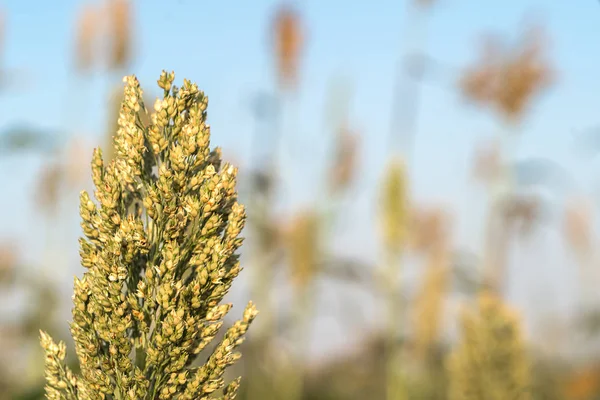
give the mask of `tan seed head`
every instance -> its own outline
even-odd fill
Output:
[[[75,66],[77,71],[81,73],[89,72],[93,67],[94,59],[97,54],[96,41],[99,30],[99,11],[95,5],[86,3],[80,10],[77,20],[75,43]]]
[[[274,45],[274,49],[281,86],[288,89],[295,87],[297,82],[297,75],[299,64],[300,51],[303,44],[303,34],[301,28],[299,13],[289,5],[285,4],[276,11],[273,27]]]

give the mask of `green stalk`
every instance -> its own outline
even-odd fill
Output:
[[[401,370],[403,345],[401,339],[401,332],[400,328],[403,320],[404,306],[400,294],[401,281],[398,276],[398,267],[401,261],[402,253],[396,249],[385,248],[385,260],[386,266],[384,272],[382,288],[387,298],[386,339],[386,400],[403,400],[407,398],[403,375]]]

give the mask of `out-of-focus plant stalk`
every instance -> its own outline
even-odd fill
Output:
[[[416,130],[420,101],[420,85],[426,69],[424,50],[427,39],[427,18],[431,6],[408,1],[406,33],[402,36],[412,39],[406,46],[405,52],[398,61],[396,80],[392,97],[391,119],[389,137],[389,148],[393,153],[400,151],[404,145],[406,161],[410,165],[416,138]]]
[[[251,152],[261,150],[267,154],[251,154],[253,161],[261,156],[263,168],[257,173],[251,195],[253,199],[252,233],[254,244],[252,252],[253,276],[252,284],[253,296],[261,309],[262,319],[256,327],[253,337],[256,359],[265,361],[260,370],[256,369],[256,374],[260,376],[249,381],[249,399],[257,400],[275,396],[292,399],[302,395],[302,365],[291,369],[293,376],[289,377],[286,369],[282,370],[269,350],[275,337],[276,320],[271,295],[275,286],[275,274],[281,250],[281,242],[279,225],[275,218],[276,202],[281,199],[277,195],[287,194],[289,190],[276,190],[283,183],[280,179],[284,168],[289,168],[290,160],[283,159],[284,139],[289,138],[289,131],[283,127],[283,110],[293,111],[294,104],[288,96],[293,94],[298,86],[298,73],[303,37],[300,15],[296,7],[289,1],[284,1],[277,8],[270,30],[276,75],[276,95],[271,99],[261,98],[260,111],[267,111],[269,135],[256,134],[252,140],[253,144]],[[301,348],[306,338],[297,337],[294,346]],[[303,324],[304,317],[291,319],[294,324]],[[299,335],[303,329],[295,325],[293,331]],[[267,377],[276,379],[272,382],[266,382]]]
[[[446,234],[437,238],[425,255],[426,259],[426,269],[421,290],[416,299],[414,321],[415,326],[414,345],[418,361],[427,368],[431,368],[432,353],[439,341],[443,319],[443,305],[444,297],[447,291],[450,255],[449,239]]]
[[[292,222],[288,235],[288,246],[291,281],[294,292],[294,301],[292,307],[292,341],[294,348],[289,376],[286,381],[285,399],[296,400],[302,399],[304,391],[304,373],[309,345],[311,327],[310,323],[313,316],[313,306],[316,295],[315,287],[322,250],[323,239],[322,234],[322,216],[316,210],[308,210],[297,215]]]
[[[386,171],[383,184],[381,211],[381,215],[383,247],[383,267],[380,284],[381,292],[385,294],[387,311],[386,320],[386,399],[391,400],[398,400],[405,399],[406,395],[401,367],[403,347],[401,339],[401,328],[404,321],[404,307],[401,297],[401,283],[399,271],[406,244],[408,220],[409,216],[405,165],[401,159],[393,159]]]
[[[532,101],[534,96],[547,87],[552,81],[553,72],[549,66],[547,60],[543,59],[541,29],[530,29],[517,45],[513,47],[504,46],[496,39],[488,40],[481,52],[479,61],[467,69],[460,79],[460,86],[464,96],[472,102],[482,107],[489,107],[497,113],[503,124],[503,128],[500,137],[502,161],[499,173],[491,183],[490,204],[486,230],[486,239],[484,255],[484,280],[491,290],[501,294],[504,290],[507,278],[507,259],[511,234],[511,225],[507,218],[506,211],[518,201],[517,184],[515,180],[514,160],[519,132],[518,128],[528,107]]]
[[[288,372],[280,389],[284,395],[283,398],[287,400],[301,400],[304,395],[304,380],[310,342],[311,322],[314,310],[314,299],[315,293],[314,282],[308,282],[305,285],[296,287],[294,291],[294,300],[291,311],[291,328],[293,348],[287,367]]]
[[[592,210],[590,204],[580,199],[576,200],[572,200],[568,203],[564,212],[563,225],[563,233],[568,244],[574,252],[579,264],[580,280],[582,286],[581,294],[583,305],[587,312],[597,299],[595,297],[597,277],[594,273],[594,251],[591,240],[595,239],[592,231],[593,217]]]
[[[265,309],[264,317],[253,336],[253,351],[252,358],[256,364],[250,373],[252,377],[248,382],[248,399],[264,399],[273,388],[273,383],[268,381],[271,375],[267,371],[268,367],[272,367],[271,347],[275,331],[275,314],[272,304],[272,289],[274,285],[274,275],[273,250],[272,245],[268,243],[273,238],[268,238],[269,233],[265,232],[268,228],[262,227],[255,227],[252,233],[256,235],[252,255],[251,266],[255,269],[251,280],[252,294],[256,298],[256,302]],[[264,221],[268,217],[263,210],[256,209],[258,203],[254,203],[255,211],[260,214],[254,216]]]
[[[515,150],[516,132],[506,129],[500,136],[502,162],[498,176],[492,183],[490,195],[490,202],[487,220],[486,235],[486,246],[484,254],[484,282],[489,289],[501,296],[506,289],[509,248],[511,236],[509,223],[504,212],[509,203],[515,198],[516,190],[514,178],[513,159]]]
[[[342,106],[342,118],[329,126],[335,130],[332,150],[328,157],[328,179],[323,181],[324,187],[319,192],[316,206],[312,209],[299,214],[293,222],[289,234],[290,265],[294,290],[294,301],[292,307],[292,329],[294,349],[290,373],[285,380],[284,398],[299,400],[304,397],[304,373],[310,348],[311,321],[314,315],[314,306],[316,295],[316,281],[323,268],[328,268],[323,263],[337,220],[339,208],[338,203],[347,192],[355,178],[357,135],[348,128],[346,107]],[[335,98],[338,106],[349,101],[349,97]]]
[[[386,399],[391,400],[402,400],[407,399],[406,389],[404,385],[404,378],[401,367],[403,359],[402,355],[403,347],[403,339],[401,335],[401,324],[403,319],[404,309],[400,296],[401,281],[398,275],[398,267],[401,263],[402,253],[388,247],[384,251],[384,258],[386,266],[384,278],[385,284],[383,290],[386,294],[387,302],[386,329],[386,336],[387,340],[386,349]]]
[[[262,94],[256,98],[253,107],[257,126],[251,138],[250,158],[254,166],[254,173],[251,182],[249,203],[253,205],[249,217],[249,225],[251,241],[250,251],[252,274],[250,285],[251,294],[260,308],[262,317],[258,322],[252,335],[252,358],[255,363],[251,373],[253,377],[248,382],[248,400],[260,400],[281,392],[278,374],[271,371],[279,371],[278,361],[272,351],[273,342],[277,337],[277,317],[273,302],[272,294],[275,287],[276,268],[280,258],[281,248],[280,227],[275,213],[278,189],[280,181],[281,147],[283,136],[282,114],[284,91],[278,86],[274,95]]]
[[[388,312],[386,334],[387,339],[386,370],[386,400],[401,400],[407,396],[401,369],[403,344],[400,340],[400,327],[404,319],[404,312],[401,300],[401,281],[398,274],[398,267],[402,263],[405,231],[399,235],[391,233],[395,230],[399,232],[405,229],[408,216],[406,208],[405,173],[402,166],[398,164],[389,167],[384,197],[383,224],[388,224],[384,232],[383,260],[384,264],[383,280],[381,289],[386,295]],[[389,139],[389,148],[393,155],[402,153],[402,146],[404,146],[404,163],[410,164],[414,150],[420,96],[419,85],[423,77],[425,67],[423,49],[426,42],[426,17],[431,4],[411,1],[408,5],[408,28],[405,36],[412,36],[413,41],[407,45],[408,51],[399,59],[396,80],[393,93]],[[400,216],[394,214],[393,208],[402,209],[402,218],[393,221]],[[390,228],[391,224],[401,224],[394,228]]]
[[[248,398],[252,400],[262,399],[275,389],[272,382],[266,382],[273,375],[267,372],[268,367],[273,367],[273,360],[270,350],[275,331],[275,312],[272,305],[272,292],[274,287],[275,269],[278,253],[278,235],[277,228],[273,213],[275,199],[274,195],[276,182],[275,172],[278,159],[277,155],[272,153],[264,156],[266,158],[263,168],[256,171],[252,184],[250,195],[250,202],[253,206],[249,215],[252,244],[250,249],[252,274],[251,281],[251,291],[253,296],[263,312],[262,318],[257,324],[252,337],[254,354],[252,356],[256,364],[252,378],[248,382]],[[269,113],[269,128],[273,140],[278,141],[279,115],[274,113]],[[253,151],[258,151],[261,146],[271,142],[267,136],[265,143],[261,143],[260,138],[266,138],[257,131],[253,140],[257,146],[253,147]],[[254,154],[251,160],[257,160]],[[273,146],[272,149],[278,149],[278,146]]]

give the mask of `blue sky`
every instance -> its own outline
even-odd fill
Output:
[[[325,153],[324,102],[330,79],[340,74],[352,83],[354,94],[350,119],[362,132],[360,185],[349,206],[353,216],[341,232],[337,245],[361,258],[373,260],[378,248],[373,194],[384,167],[395,65],[400,54],[406,1],[369,1],[314,0],[301,2],[308,35],[302,63],[298,112],[287,123],[298,137],[288,146],[296,151],[294,175],[299,180],[291,195],[302,205],[318,194],[319,162]],[[256,127],[246,103],[257,91],[273,89],[272,63],[267,30],[275,1],[227,2],[192,0],[146,0],[136,2],[135,25],[136,57],[130,73],[135,73],[146,88],[153,88],[162,68],[175,71],[179,81],[185,77],[194,81],[210,96],[209,114],[214,143],[222,146],[227,154],[244,165],[249,139]],[[550,55],[559,71],[558,83],[535,104],[524,125],[519,145],[519,156],[544,156],[558,161],[578,177],[581,192],[590,192],[595,163],[579,160],[573,150],[573,133],[598,123],[600,52],[600,4],[594,0],[559,1],[493,0],[439,0],[429,21],[428,53],[449,66],[461,67],[475,56],[478,34],[492,30],[515,38],[528,14],[545,25],[550,38]],[[85,135],[92,143],[104,133],[106,99],[112,84],[119,84],[120,76],[98,73],[90,84],[77,79],[70,68],[76,12],[81,1],[32,2],[5,0],[2,4],[8,22],[3,60],[8,68],[23,71],[9,91],[1,94],[0,129],[23,123]],[[478,250],[484,216],[482,191],[469,182],[469,164],[474,144],[492,135],[497,128],[489,114],[464,106],[450,80],[427,83],[423,87],[413,174],[414,196],[421,201],[446,204],[454,213],[457,244]],[[536,308],[538,296],[561,292],[545,303],[545,312],[568,312],[573,306],[576,280],[569,256],[560,246],[560,239],[555,229],[550,227],[517,250],[513,264],[520,273],[511,282],[511,297],[526,309]],[[0,236],[15,232],[24,240],[38,219],[29,205],[36,172],[41,164],[37,156],[0,160],[2,188]],[[324,316],[322,329],[335,329],[335,324]],[[65,103],[76,88],[83,93]]]

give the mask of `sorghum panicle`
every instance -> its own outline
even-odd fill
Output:
[[[499,400],[504,399],[531,400],[531,368],[522,333],[519,318],[515,312],[503,303],[501,299],[490,293],[484,292],[479,296],[477,310],[473,313],[465,313],[462,322],[462,341],[449,357],[448,362],[450,381],[449,400]]]
[[[174,74],[163,71],[158,83],[164,92],[163,98],[156,101],[150,123],[141,118],[145,110],[142,91],[135,76],[127,77],[114,143],[115,157],[106,164],[99,149],[93,153],[92,176],[96,189],[94,202],[86,191],[81,193],[80,210],[84,237],[80,239],[81,263],[87,270],[81,279],[75,279],[71,331],[82,372],[76,376],[64,365],[65,343],[55,344],[46,332],[41,334],[41,342],[46,352],[46,391],[48,399],[200,399],[223,389],[223,399],[234,399],[239,379],[226,385],[223,379],[224,370],[240,358],[236,351],[257,311],[252,303],[247,306],[242,319],[232,325],[201,367],[191,367],[192,363],[217,334],[232,304],[220,304],[240,270],[237,251],[243,241],[239,236],[245,221],[245,209],[236,199],[236,167],[221,162],[219,149],[210,150],[210,129],[206,122],[207,99],[197,86],[186,80],[181,88],[173,86]]]

